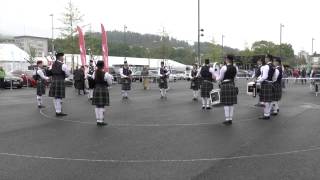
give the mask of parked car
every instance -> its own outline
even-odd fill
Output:
[[[11,88],[12,85],[12,88],[20,88],[18,89],[22,88],[23,84],[23,79],[14,75],[11,73],[7,73],[4,79],[4,88]]]
[[[23,86],[36,87],[37,82],[33,79],[33,71],[29,70],[25,71],[20,70],[16,70],[12,72],[13,75],[19,77],[21,77],[23,80]]]

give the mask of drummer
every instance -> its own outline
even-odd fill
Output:
[[[235,87],[235,83],[234,81],[236,77],[237,72],[237,68],[233,65],[234,57],[233,55],[228,55],[225,59],[225,65],[221,68],[219,77],[216,79],[221,82],[220,89],[221,87],[220,96],[221,104],[225,105],[224,106],[225,114],[225,121],[222,123],[226,125],[231,125],[232,123],[233,116],[234,112],[234,104],[237,104],[238,87]]]

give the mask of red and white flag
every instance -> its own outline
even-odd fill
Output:
[[[102,23],[101,25],[102,39],[102,53],[104,64],[104,70],[107,72],[109,72],[108,57],[108,51],[107,36],[107,32],[106,32],[104,27]]]
[[[79,34],[79,43],[80,53],[82,65],[85,66],[86,64],[86,53],[85,42],[83,33],[80,27],[78,26],[77,25],[77,30]]]

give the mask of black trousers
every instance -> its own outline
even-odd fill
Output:
[[[0,78],[0,88],[4,88],[4,78]]]

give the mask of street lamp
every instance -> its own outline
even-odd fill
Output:
[[[52,37],[51,41],[52,45],[51,46],[51,51],[53,55],[54,53],[54,14],[50,14],[49,16],[51,16],[52,24],[52,35],[51,39]]]
[[[127,52],[127,46],[126,48],[127,43],[126,38],[126,33],[127,27],[128,26],[124,25],[124,39],[125,51],[125,55],[124,59],[126,60]]]
[[[222,61],[223,63],[224,49],[224,37],[226,36],[222,35],[222,41],[221,48],[222,48],[221,55]]]
[[[284,26],[284,25],[280,23],[280,40],[279,53],[280,59],[281,57],[281,51],[282,37],[282,29]]]
[[[200,48],[200,37],[204,36],[203,31],[204,33],[204,29],[200,29],[200,0],[198,0],[198,30],[197,28],[198,34],[198,48],[197,52],[198,50],[197,54],[198,58],[198,62],[201,66]]]
[[[316,39],[312,38],[312,48],[311,55],[315,54],[314,53],[314,49],[313,51],[314,47],[314,40]]]

